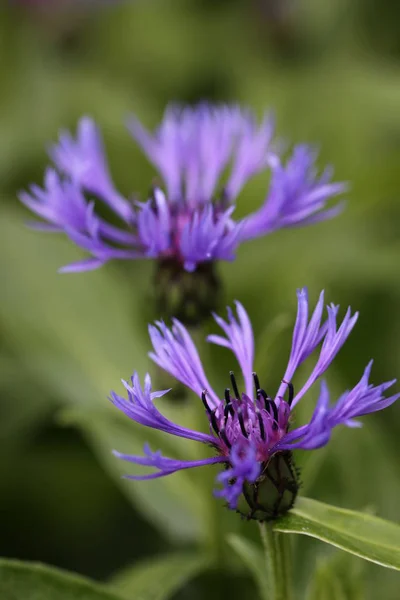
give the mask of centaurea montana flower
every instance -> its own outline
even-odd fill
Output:
[[[335,403],[331,404],[327,384],[322,380],[319,398],[309,423],[290,430],[293,411],[296,405],[328,368],[350,334],[359,315],[348,309],[342,321],[338,321],[339,306],[327,305],[327,318],[323,321],[324,295],[323,291],[310,318],[307,289],[297,291],[298,306],[289,361],[276,395],[272,397],[262,388],[257,375],[253,371],[254,349],[254,337],[249,317],[241,304],[236,302],[236,314],[229,308],[227,321],[215,315],[216,321],[225,335],[210,335],[208,341],[230,349],[237,359],[244,381],[244,391],[240,393],[234,374],[230,372],[231,388],[226,388],[223,399],[214,391],[208,381],[195,346],[187,330],[179,321],[175,320],[171,329],[162,322],[148,328],[154,351],[150,355],[154,362],[201,398],[210,427],[208,433],[194,431],[172,423],[159,412],[153,401],[166,394],[168,390],[152,392],[150,375],[146,375],[143,388],[136,372],[130,383],[124,382],[128,395],[127,399],[113,392],[111,396],[112,402],[129,417],[140,424],[178,436],[207,444],[215,450],[216,456],[202,460],[184,461],[165,457],[159,452],[152,453],[147,445],[143,456],[133,456],[115,452],[116,456],[129,462],[153,468],[155,472],[143,475],[129,475],[131,479],[152,479],[168,475],[180,470],[200,466],[221,463],[226,469],[217,476],[217,481],[223,488],[216,491],[216,495],[225,498],[230,508],[243,510],[242,503],[245,499],[250,510],[246,517],[262,520],[273,519],[290,509],[296,497],[299,485],[291,454],[294,449],[317,449],[327,444],[333,428],[341,424],[354,428],[361,424],[354,418],[386,408],[399,398],[400,394],[385,397],[385,392],[394,384],[394,380],[375,386],[369,382],[372,360],[367,366],[360,380],[353,389],[345,391]],[[319,355],[308,379],[296,394],[292,382],[298,368],[315,350]]]
[[[164,186],[155,188],[146,202],[130,201],[118,192],[110,175],[99,129],[91,118],[83,117],[79,123],[76,138],[67,132],[62,132],[58,143],[50,148],[50,156],[55,166],[46,170],[43,188],[33,184],[29,191],[20,193],[20,200],[44,221],[37,225],[43,230],[62,232],[91,256],[87,259],[62,267],[62,271],[78,271],[94,269],[113,259],[157,258],[162,261],[173,261],[189,272],[201,264],[219,260],[233,260],[237,248],[241,242],[287,227],[305,225],[333,217],[342,209],[342,203],[326,209],[327,200],[345,191],[344,183],[331,183],[332,171],[327,167],[319,177],[314,165],[317,154],[306,145],[298,145],[285,165],[272,144],[273,121],[267,114],[258,126],[252,113],[234,106],[214,106],[203,103],[193,107],[167,107],[163,121],[154,134],[150,133],[133,117],[128,124],[131,133],[161,176]],[[241,220],[232,219],[236,200],[246,182],[256,174],[269,169],[271,173],[270,189],[260,209]],[[105,203],[121,225],[112,225],[95,212],[95,200]]]

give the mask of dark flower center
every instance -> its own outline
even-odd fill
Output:
[[[236,510],[248,519],[267,521],[273,520],[286,513],[294,504],[299,488],[299,472],[294,464],[291,451],[275,451],[274,447],[287,432],[289,425],[290,408],[294,397],[294,386],[287,382],[288,390],[287,400],[280,398],[273,400],[261,386],[257,374],[253,373],[255,392],[255,398],[251,399],[246,393],[240,393],[233,371],[230,375],[232,394],[230,388],[225,389],[224,399],[217,408],[212,409],[207,399],[207,391],[203,389],[202,398],[211,426],[217,437],[215,445],[219,452],[227,458],[226,469],[230,466],[230,452],[234,444],[239,446],[239,456],[242,451],[244,456],[246,446],[251,446],[255,451],[257,460],[260,464],[260,474],[254,483],[244,482],[242,495]],[[236,483],[234,477],[230,484]]]
[[[231,388],[225,388],[224,399],[217,407],[212,409],[207,399],[207,390],[203,390],[202,399],[210,424],[217,437],[216,446],[221,454],[228,456],[231,449],[235,443],[250,444],[255,448],[258,461],[263,462],[269,460],[273,448],[287,431],[291,405],[294,395],[294,389],[292,384],[288,382],[288,397],[287,401],[282,398],[278,399],[278,403],[273,400],[261,386],[257,374],[253,374],[256,395],[254,400],[244,393],[240,394],[238,386],[233,372],[230,372]]]

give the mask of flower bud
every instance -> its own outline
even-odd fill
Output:
[[[239,500],[238,511],[248,519],[252,519],[260,521],[272,521],[283,515],[293,507],[300,486],[299,475],[299,471],[294,464],[291,451],[275,453],[265,465],[260,475],[254,484],[246,482],[243,487],[243,494]]]
[[[215,265],[212,261],[200,263],[194,272],[187,272],[180,263],[173,259],[164,259],[157,262],[154,283],[154,288],[158,314],[165,318],[175,317],[187,325],[195,326],[200,324],[209,317],[210,313],[217,309],[220,295],[220,281],[215,271]]]

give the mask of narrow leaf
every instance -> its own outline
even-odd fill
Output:
[[[148,520],[173,538],[189,540],[196,539],[205,534],[203,519],[206,513],[205,498],[200,486],[194,484],[194,479],[201,474],[183,470],[170,477],[161,478],[149,481],[139,481],[129,480],[123,477],[132,471],[137,473],[138,468],[116,458],[112,453],[113,448],[126,453],[142,455],[144,443],[148,442],[153,448],[161,448],[166,455],[174,455],[174,450],[168,446],[168,438],[159,432],[139,426],[117,412],[111,413],[107,410],[98,410],[86,411],[75,409],[64,412],[63,420],[80,428],[106,471],[112,476],[132,503]]]
[[[393,569],[400,570],[400,526],[368,514],[335,507],[317,501],[302,497],[297,502],[292,510],[276,522],[275,529],[282,532],[291,533],[296,533],[313,537],[370,561]]]
[[[321,562],[317,567],[309,592],[307,596],[307,600],[349,600],[343,590],[338,574],[333,571],[325,562]]]
[[[38,563],[27,563],[10,560],[0,559],[0,599],[9,600],[122,600],[121,596],[116,594],[105,586],[96,583],[86,578]]]
[[[209,559],[203,554],[191,552],[185,553],[181,552],[147,560],[140,564],[124,570],[112,579],[113,587],[128,600],[166,600],[193,578],[206,569],[209,565]]]
[[[252,575],[259,589],[261,598],[266,598],[266,592],[269,588],[269,586],[266,567],[262,550],[252,542],[238,535],[229,535],[227,541],[244,563]]]
[[[317,558],[315,570],[306,595],[307,600],[363,600],[365,596],[364,593],[365,585],[365,573],[366,563],[355,556],[349,556],[341,552],[334,551],[322,558]]]
[[[365,596],[364,592],[365,588],[365,575],[366,563],[358,557],[346,554],[334,550],[325,557],[321,558],[317,558],[315,571],[308,590],[307,600],[316,600],[322,598],[344,600],[363,600]]]

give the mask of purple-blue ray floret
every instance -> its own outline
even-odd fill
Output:
[[[256,460],[256,453],[254,447],[250,445],[242,447],[235,445],[232,449],[230,455],[230,466],[224,471],[219,474],[215,480],[222,485],[222,489],[215,490],[214,494],[218,497],[223,497],[227,502],[230,509],[235,510],[245,482],[254,483],[260,474],[261,467],[260,463]]]
[[[152,452],[147,443],[144,447],[144,452],[145,456],[139,456],[127,455],[114,450],[113,452],[116,457],[129,462],[143,466],[151,467],[159,471],[143,475],[126,475],[125,478],[136,480],[145,480],[154,479],[175,473],[180,470],[202,466],[217,464],[225,461],[219,456],[201,460],[189,461],[176,460],[162,456],[161,451]]]
[[[175,319],[171,329],[161,321],[149,328],[153,351],[149,354],[155,363],[196,394],[201,400],[205,410],[209,432],[203,433],[178,426],[167,419],[155,408],[153,400],[164,395],[166,391],[152,392],[150,376],[146,375],[144,387],[140,385],[138,374],[133,375],[132,384],[124,383],[128,394],[127,400],[113,392],[111,398],[115,405],[137,423],[178,436],[201,442],[214,449],[214,456],[200,461],[183,461],[162,457],[159,452],[152,453],[147,447],[144,457],[116,454],[121,458],[143,466],[154,467],[155,472],[134,478],[152,478],[171,474],[177,470],[210,464],[223,463],[226,469],[217,476],[218,489],[216,495],[225,498],[230,508],[236,508],[244,483],[253,484],[266,469],[271,458],[279,453],[300,449],[317,449],[328,443],[333,428],[339,425],[359,427],[357,418],[388,407],[399,398],[400,394],[386,396],[386,391],[394,385],[395,379],[376,386],[369,382],[372,365],[372,360],[367,366],[360,380],[354,388],[343,393],[336,402],[331,402],[327,384],[321,378],[338,353],[353,329],[358,316],[348,309],[342,320],[338,321],[339,307],[331,304],[326,307],[327,317],[323,319],[324,297],[322,292],[310,317],[308,294],[305,288],[297,291],[298,307],[288,364],[277,393],[272,397],[266,393],[257,374],[253,372],[254,348],[254,336],[250,320],[243,306],[236,301],[236,312],[228,307],[228,320],[214,316],[224,335],[210,335],[208,341],[227,348],[232,352],[239,366],[244,383],[244,391],[240,393],[240,386],[232,370],[229,375],[230,384],[220,396],[209,383],[193,340],[185,327]],[[320,395],[309,423],[292,429],[292,424],[295,406],[317,380],[321,380]],[[315,353],[317,358],[309,376],[297,394],[293,391],[296,369]]]
[[[340,202],[330,208],[325,208],[330,199],[346,192],[348,187],[345,182],[334,183],[330,182],[334,171],[328,166],[319,177],[315,165],[318,153],[307,145],[299,145],[294,148],[293,154],[285,165],[278,157],[271,167],[272,172],[270,188],[267,196],[261,208],[245,218],[241,236],[242,241],[258,237],[282,228],[308,225],[332,218],[339,214],[344,209],[344,203]]]
[[[267,113],[259,124],[251,112],[236,106],[216,106],[204,103],[192,107],[169,106],[160,125],[152,134],[133,117],[128,122],[128,129],[161,176],[162,186],[152,189],[147,200],[143,202],[126,198],[117,189],[111,177],[100,130],[90,117],[82,117],[75,136],[66,131],[61,132],[57,143],[50,146],[49,153],[55,167],[46,171],[43,189],[33,184],[27,192],[21,192],[20,200],[42,220],[34,227],[65,234],[77,245],[89,254],[89,258],[68,266],[62,271],[79,271],[96,268],[111,260],[168,259],[175,261],[188,271],[193,271],[202,263],[221,260],[233,261],[240,243],[280,228],[307,224],[332,217],[342,209],[340,204],[325,208],[329,199],[345,191],[344,183],[330,183],[331,173],[327,168],[319,177],[314,166],[316,154],[306,146],[296,147],[292,158],[284,165],[274,142],[274,121]],[[259,172],[272,172],[270,191],[261,208],[243,219],[235,219],[233,215],[239,194],[248,181]],[[105,205],[112,214],[112,222],[99,216],[97,209],[99,204]]]
[[[170,421],[160,413],[154,404],[153,400],[161,397],[166,394],[169,390],[158,391],[154,392],[151,391],[151,380],[149,375],[147,374],[144,381],[144,387],[141,386],[138,374],[134,372],[130,384],[123,380],[123,384],[127,392],[127,400],[112,391],[110,398],[114,405],[139,424],[174,435],[206,443],[213,443],[213,437],[203,433],[193,431],[175,424]]]

